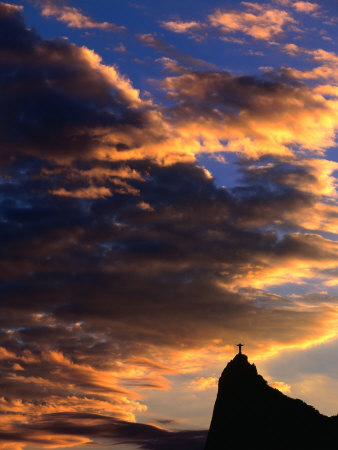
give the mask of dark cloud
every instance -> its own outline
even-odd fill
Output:
[[[0,35],[1,57],[2,62],[6,58],[10,58],[10,60],[16,56],[24,56],[25,51],[32,51],[34,46],[38,43],[39,39],[38,35],[32,30],[28,30],[25,25],[23,17],[21,13],[22,8],[18,6],[0,3],[0,19],[1,31]]]
[[[155,332],[158,343],[174,345],[179,331],[182,341],[193,345],[220,333],[224,334],[228,326],[232,333],[236,317],[249,317],[255,308],[240,294],[231,292],[230,287],[243,277],[244,283],[249,272],[262,276],[266,272],[268,277],[272,266],[296,259],[305,263],[313,261],[329,261],[335,257],[334,249],[319,236],[294,233],[280,237],[272,229],[265,229],[273,220],[281,222],[280,227],[297,229],[297,225],[284,219],[286,213],[297,212],[300,207],[311,205],[311,197],[290,189],[265,188],[257,183],[230,191],[217,188],[203,170],[191,164],[180,164],[164,167],[142,162],[130,166],[145,178],[130,180],[131,185],[140,192],[139,196],[115,193],[111,198],[88,200],[50,195],[54,181],[58,187],[60,180],[39,178],[40,185],[34,181],[34,172],[23,176],[19,187],[3,183],[7,195],[2,210],[3,215],[1,248],[4,255],[2,274],[2,304],[4,308],[20,308],[29,312],[45,311],[61,320],[74,322],[83,320],[95,329],[105,323],[105,333],[123,341],[144,341],[152,344]],[[21,339],[33,338],[48,342],[45,328],[22,331]],[[151,207],[145,210],[139,207],[140,199]],[[66,337],[59,348],[67,348]],[[21,202],[17,204],[14,199],[20,196]],[[161,332],[166,322],[166,334]],[[38,165],[36,176],[42,171]]]
[[[186,64],[190,67],[202,67],[211,69],[215,69],[216,67],[214,64],[191,56],[183,53],[178,49],[172,45],[167,43],[161,39],[151,34],[139,34],[139,39],[145,46],[151,47],[165,55],[176,59],[184,64]]]
[[[58,440],[58,435],[69,436],[73,435],[80,436],[89,436],[98,439],[113,439],[114,445],[131,444],[135,444],[140,448],[148,450],[199,450],[203,448],[205,442],[207,431],[170,431],[147,424],[122,421],[104,415],[83,413],[57,413],[43,416],[42,415],[41,419],[33,424],[27,425],[17,429],[15,433],[6,433],[0,432],[0,439],[4,440],[43,444],[43,439],[39,438],[38,433],[44,432],[54,435]]]
[[[236,112],[243,111],[251,112],[258,116],[270,114],[275,111],[279,113],[284,109],[292,109],[297,110],[305,104],[309,107],[324,107],[319,99],[311,98],[310,90],[306,85],[294,80],[285,81],[276,79],[273,75],[265,78],[244,75],[236,76],[226,72],[220,72],[200,71],[169,78],[165,81],[165,86],[170,90],[170,97],[180,101],[181,105],[189,107],[192,113],[198,114],[202,112],[211,114],[212,109],[216,106],[218,113],[225,113],[236,116]],[[298,98],[299,104],[292,105],[288,100],[292,97]]]
[[[0,103],[1,118],[0,141],[0,159],[7,161],[13,159],[19,154],[38,155],[44,158],[58,159],[84,158],[94,152],[99,145],[104,146],[103,142],[112,132],[121,137],[110,144],[110,148],[120,149],[127,148],[122,137],[128,135],[133,145],[140,145],[131,137],[147,127],[146,123],[150,124],[146,105],[141,101],[127,80],[120,76],[115,68],[105,68],[100,65],[99,58],[93,52],[62,41],[43,40],[33,31],[26,28],[18,8],[1,4],[0,9],[1,24],[0,43],[0,84],[1,88]]]

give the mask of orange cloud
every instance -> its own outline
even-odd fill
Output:
[[[111,190],[105,187],[90,187],[86,188],[78,189],[70,191],[62,188],[49,192],[54,195],[66,197],[80,198],[89,199],[93,199],[104,198],[112,196]]]
[[[318,158],[314,159],[292,158],[283,162],[288,165],[289,170],[284,170],[279,173],[278,169],[280,162],[272,162],[267,164],[248,166],[248,171],[253,171],[257,175],[263,176],[271,172],[273,177],[279,182],[284,185],[291,186],[300,191],[311,193],[319,197],[324,196],[334,199],[337,194],[337,180],[333,173],[338,170],[338,162]],[[277,172],[274,174],[274,169]]]
[[[81,413],[81,424],[86,425],[86,414],[91,414],[96,411],[104,411],[108,416],[130,421],[135,421],[135,415],[145,413],[146,407],[135,400],[136,393],[145,389],[168,389],[170,385],[161,374],[170,375],[172,380],[175,375],[185,374],[191,390],[202,391],[216,386],[217,378],[198,374],[215,365],[222,366],[234,353],[234,345],[225,345],[224,341],[232,342],[242,338],[251,345],[248,349],[252,358],[265,358],[286,348],[307,347],[330,338],[337,332],[337,304],[329,300],[320,304],[314,299],[300,298],[293,302],[287,302],[277,295],[275,301],[267,296],[265,306],[260,314],[250,314],[232,318],[230,327],[222,325],[218,331],[223,334],[208,345],[205,340],[200,342],[194,347],[177,345],[177,349],[154,344],[143,349],[146,356],[139,355],[123,361],[106,361],[115,368],[98,369],[82,362],[74,362],[62,352],[55,350],[45,351],[41,356],[38,367],[35,362],[28,363],[24,358],[21,363],[28,374],[23,374],[21,369],[14,375],[4,371],[3,382],[15,382],[15,390],[20,393],[25,386],[30,395],[36,390],[42,397],[41,401],[37,398],[10,398],[12,390],[7,390],[6,398],[0,398],[0,409],[3,413],[1,422],[7,433],[19,433],[17,426],[18,420],[27,427],[23,440],[42,447],[75,445],[80,442],[90,442],[90,431],[86,437],[74,435],[48,433],[43,429],[48,415],[54,415],[51,420],[55,421],[58,413]],[[29,376],[29,372],[36,369],[42,376]],[[118,384],[131,387],[134,391],[124,390]],[[88,417],[88,425],[93,424],[93,419]],[[278,323],[278,327],[271,327],[271,323]],[[257,300],[257,293],[252,293],[253,297]],[[21,361],[20,356],[16,355],[16,360]],[[72,425],[71,416],[67,422]],[[286,387],[279,384],[277,388]],[[33,432],[28,427],[33,426]]]
[[[29,444],[42,447],[43,448],[56,448],[71,447],[89,444],[93,441],[85,437],[55,433],[46,433],[39,431],[31,431],[23,433],[16,427],[11,428],[7,432],[10,443],[7,439],[3,441],[0,435],[0,450],[22,450]],[[22,434],[21,441],[15,442],[18,437],[18,434]],[[12,434],[12,439],[9,438]]]
[[[193,379],[190,383],[189,388],[196,391],[203,391],[207,389],[214,388],[218,387],[217,386],[218,379],[215,377],[198,377]]]
[[[285,218],[289,218],[290,222],[296,223],[300,226],[307,230],[323,232],[337,233],[338,227],[338,208],[336,203],[330,204],[324,203],[319,201],[312,203],[311,214],[309,214],[309,208],[300,208],[298,212],[291,212],[286,214]]]
[[[292,3],[292,7],[296,9],[298,12],[311,13],[312,13],[318,10],[319,9],[319,5],[316,3],[309,2],[305,1],[295,1],[297,2]]]
[[[7,10],[7,11],[11,12],[21,11],[25,8],[23,6],[19,5],[15,5],[4,2],[2,2],[2,4]]]
[[[284,51],[288,54],[292,56],[296,56],[301,50],[301,48],[295,44],[293,43],[289,43],[282,46],[283,51]]]
[[[282,33],[287,25],[298,23],[287,11],[272,8],[265,5],[261,5],[256,3],[244,2],[242,3],[250,9],[247,11],[233,11],[227,12],[219,10],[209,16],[209,19],[212,26],[220,28],[223,33],[234,33],[241,32],[256,39],[270,41],[277,36]]]
[[[336,233],[338,229],[338,208],[336,203],[337,195],[337,181],[334,173],[338,168],[337,162],[323,159],[298,159],[292,158],[283,162],[272,162],[265,164],[258,164],[248,165],[246,169],[249,175],[264,179],[268,182],[276,182],[284,186],[289,186],[293,188],[302,196],[300,193],[304,193],[307,198],[303,196],[304,202],[298,202],[297,207],[293,208],[286,208],[276,220],[282,220],[296,225],[301,228],[313,231],[327,231],[332,233]],[[265,226],[264,213],[255,218],[252,214],[249,223],[259,226]],[[261,206],[261,213],[265,210],[267,213],[270,207],[266,204]]]
[[[142,181],[144,179],[141,174],[134,169],[127,166],[122,166],[115,169],[112,169],[104,167],[92,167],[86,170],[76,170],[76,169],[67,167],[55,169],[53,171],[44,169],[42,173],[48,175],[52,174],[61,173],[63,169],[66,177],[71,179],[75,179],[79,178],[84,179],[99,181],[106,180],[112,180],[116,178],[121,179],[129,179]]]
[[[168,77],[161,83],[167,94],[174,102],[174,108],[167,109],[158,107],[150,98],[145,100],[127,77],[120,74],[116,67],[103,64],[100,56],[87,48],[68,44],[55,45],[41,40],[29,62],[39,71],[42,63],[53,73],[53,68],[70,64],[75,74],[67,92],[70,100],[74,97],[83,101],[82,109],[90,105],[88,113],[92,114],[94,102],[98,109],[90,127],[87,121],[78,123],[77,114],[72,114],[70,122],[65,125],[56,124],[54,134],[59,140],[54,144],[39,121],[32,136],[42,136],[39,141],[25,142],[24,147],[15,151],[55,159],[60,163],[78,158],[94,158],[107,161],[126,161],[148,159],[169,165],[176,162],[194,161],[199,154],[232,151],[254,159],[266,154],[283,155],[293,155],[298,149],[321,153],[334,145],[338,114],[337,99],[327,99],[324,94],[309,87],[249,78],[247,83],[243,83],[244,78],[218,72],[199,72],[185,73],[177,77]],[[62,186],[51,190],[55,195],[79,198],[104,198],[110,195],[108,188],[95,180],[88,185],[72,189]],[[246,4],[254,18],[263,17],[274,25],[274,10],[269,14],[265,7],[255,4]],[[175,49],[148,33],[140,36],[143,43],[174,53]],[[111,101],[118,101],[116,107],[121,108],[122,122],[106,113]],[[318,60],[333,58],[330,54],[317,51],[312,57]],[[120,184],[120,192],[138,194],[132,187]],[[207,64],[204,62],[187,60],[186,55],[174,55],[193,64]],[[60,82],[57,70],[52,85]],[[221,17],[223,13],[219,11],[213,17]],[[23,55],[18,64],[25,64]],[[285,21],[283,14],[277,23]],[[102,110],[102,98],[107,102]],[[114,100],[110,95],[114,91]],[[30,86],[24,88],[30,91]]]
[[[320,63],[320,65],[308,70],[286,67],[282,69],[287,75],[298,79],[309,80],[322,80],[320,79],[328,80],[335,83],[338,72],[338,55],[334,52],[330,52],[322,49],[310,50],[300,47],[295,44],[287,44],[282,47],[284,51],[292,56],[298,56],[302,54],[309,56],[313,63]]]
[[[11,441],[13,445],[13,449],[17,447],[14,436],[18,436],[23,433],[22,442],[35,444],[45,448],[49,448],[78,445],[92,441],[88,438],[82,438],[73,433],[54,433],[45,434],[37,424],[43,416],[61,413],[90,413],[94,411],[104,411],[112,417],[131,422],[135,421],[135,412],[141,412],[146,410],[146,406],[135,400],[138,394],[119,386],[122,381],[124,385],[131,386],[135,389],[168,389],[169,382],[159,375],[151,375],[148,367],[143,368],[125,364],[117,370],[100,370],[85,364],[73,362],[60,351],[50,350],[42,353],[40,361],[28,362],[27,358],[22,358],[18,355],[7,354],[7,359],[13,357],[17,362],[13,367],[14,372],[8,371],[3,377],[3,381],[7,384],[6,397],[0,397],[0,410],[2,414],[2,431],[6,430],[7,436],[13,434]],[[33,427],[33,430],[18,430],[18,420],[23,424]],[[3,444],[1,432],[0,435],[0,448],[6,448],[7,438]],[[31,375],[40,364],[40,376]],[[20,360],[22,365],[17,364]]]
[[[140,97],[140,91],[134,88],[130,80],[126,77],[120,74],[116,67],[102,64],[102,58],[98,54],[91,50],[86,47],[81,47],[80,52],[81,56],[84,60],[92,69],[96,70],[101,73],[105,80],[113,87],[117,89],[124,100],[126,100],[131,108],[136,108],[140,106],[144,106],[149,105],[149,101],[143,101]]]
[[[283,393],[287,395],[289,395],[291,390],[291,386],[284,382],[278,381],[272,381],[274,382],[269,382],[269,385],[274,388],[277,389]]]
[[[325,149],[335,145],[335,136],[338,120],[338,101],[328,100],[317,91],[306,86],[293,86],[273,84],[261,83],[250,78],[246,84],[228,74],[216,73],[192,73],[164,79],[164,88],[168,90],[170,98],[182,104],[175,109],[175,133],[185,138],[185,142],[180,141],[181,149],[186,149],[186,156],[202,152],[210,152],[229,151],[241,153],[251,158],[256,158],[265,154],[272,154],[286,156],[296,154],[297,149],[306,149],[318,154],[323,153]],[[238,114],[231,114],[232,108],[238,108]]]
[[[162,57],[157,59],[156,58],[156,62],[159,62],[165,70],[171,73],[184,73],[188,71],[188,69],[182,65],[178,63],[175,59],[167,57]]]
[[[5,348],[4,347],[0,347],[0,359],[11,359],[16,357],[16,355],[12,352],[9,351]]]
[[[61,165],[53,170],[43,169],[41,173],[42,177],[58,176],[62,177],[66,182],[73,183],[77,183],[81,182],[85,184],[85,187],[73,189],[58,188],[50,191],[52,195],[67,197],[77,198],[94,199],[111,197],[115,193],[133,195],[139,196],[139,190],[130,185],[125,179],[143,181],[145,180],[137,171],[126,166],[122,166],[115,169],[111,169],[104,167],[96,167],[85,170],[80,170]],[[101,184],[109,184],[109,187],[103,185]]]
[[[138,207],[143,210],[146,211],[154,211],[154,208],[148,203],[144,202],[140,202],[139,204],[138,202]]]
[[[164,21],[160,23],[163,27],[173,32],[178,33],[185,33],[199,30],[201,29],[201,25],[199,22],[193,21],[186,22],[178,21]]]
[[[274,258],[270,258],[269,256],[258,259],[256,264],[252,263],[243,268],[243,274],[240,269],[233,277],[230,282],[230,286],[237,289],[240,287],[252,287],[259,289],[269,286],[287,283],[296,283],[303,284],[306,280],[310,280],[316,278],[323,283],[330,281],[335,275],[333,270],[338,268],[338,243],[315,234],[306,234],[296,233],[287,237],[285,250],[281,248],[281,252],[277,252]],[[302,253],[302,257],[289,254],[288,246],[296,246]],[[225,266],[223,274],[227,277],[227,270]],[[326,273],[325,271],[331,269],[333,272]],[[223,284],[228,287],[226,282]]]
[[[51,1],[47,1],[46,3],[42,4],[42,15],[45,17],[49,17],[54,16],[61,22],[65,23],[69,27],[73,28],[86,29],[98,29],[110,31],[120,31],[125,30],[125,27],[119,26],[109,22],[98,22],[94,21],[91,17],[85,15],[77,8],[64,5],[57,4]]]

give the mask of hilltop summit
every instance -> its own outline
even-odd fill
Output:
[[[330,450],[338,449],[338,420],[337,416],[331,418],[320,414],[316,409],[300,400],[290,398],[279,391],[269,386],[262,376],[258,374],[255,364],[249,363],[247,356],[239,352],[226,366],[219,380],[219,387],[207,440],[205,450],[244,450],[248,449],[263,450]]]

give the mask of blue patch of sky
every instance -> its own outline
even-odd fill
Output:
[[[221,152],[216,154],[202,154],[197,157],[198,164],[206,168],[210,172],[214,179],[215,183],[217,187],[225,187],[228,189],[238,185],[240,175],[237,171],[238,167],[236,163],[238,160],[238,156],[234,153]],[[221,162],[215,158],[224,158],[226,162]]]
[[[275,294],[286,297],[291,296],[289,294],[302,296],[310,293],[313,294],[323,294],[328,295],[337,296],[337,286],[327,286],[323,283],[317,278],[312,281],[307,279],[304,284],[294,283],[288,283],[271,286],[268,287],[268,291]]]

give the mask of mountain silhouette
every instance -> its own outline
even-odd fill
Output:
[[[338,416],[328,417],[319,413],[315,408],[298,399],[293,399],[285,395],[278,390],[269,386],[262,376],[258,374],[255,365],[248,362],[248,357],[240,352],[227,365],[219,380],[219,386],[210,427],[204,450],[319,450],[338,449]]]

